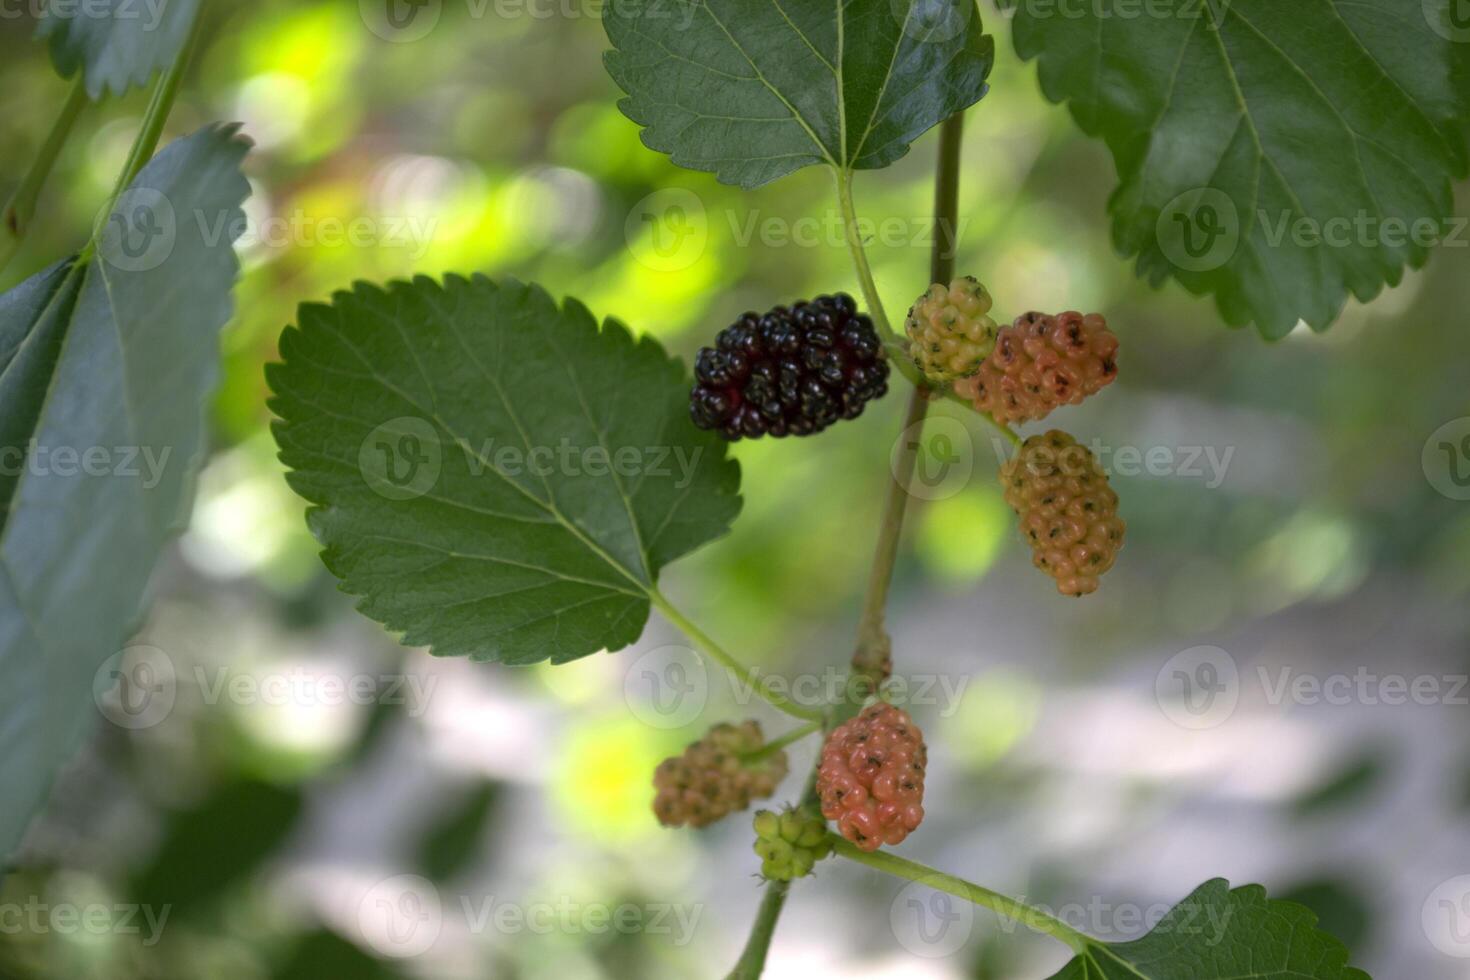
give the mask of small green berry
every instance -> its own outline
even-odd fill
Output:
[[[757,836],[754,846],[755,853],[762,859],[762,875],[769,880],[789,881],[810,874],[816,862],[832,853],[826,822],[816,807],[805,806],[798,808],[789,808],[779,814],[766,810],[758,811],[753,821]]]

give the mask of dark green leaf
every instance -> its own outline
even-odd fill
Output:
[[[55,0],[43,12],[37,35],[49,40],[53,63],[62,77],[71,78],[81,69],[89,96],[96,102],[108,92],[120,96],[132,86],[144,86],[155,72],[169,66],[188,37],[200,0]]]
[[[992,39],[984,34],[973,0],[850,0],[827,4],[786,0],[630,0],[605,6],[604,23],[613,47],[604,57],[609,74],[628,95],[619,107],[644,129],[643,141],[681,166],[716,173],[720,181],[753,188],[808,165],[824,162],[845,170],[883,168],[905,154],[913,140],[945,118],[982,98],[995,53]]]
[[[1042,89],[1051,100],[1066,103],[1083,130],[1108,142],[1122,182],[1111,202],[1115,242],[1155,286],[1171,275],[1196,294],[1213,293],[1225,319],[1236,326],[1253,320],[1267,337],[1283,336],[1301,320],[1323,330],[1340,314],[1349,293],[1365,301],[1401,280],[1405,266],[1421,267],[1434,239],[1450,234],[1451,178],[1466,173],[1464,113],[1455,78],[1463,57],[1418,1],[1401,0],[1166,0],[1142,5],[1123,0],[1078,5],[1066,17],[1059,6],[1010,2],[1016,5],[1014,39],[1022,57],[1038,59]],[[1427,221],[1416,237],[1412,224]]]
[[[145,167],[113,213],[93,253],[43,272],[0,298],[0,537],[0,732],[0,852],[11,851],[54,774],[98,715],[92,703],[94,674],[121,646],[139,614],[148,575],[170,533],[183,516],[203,446],[203,403],[216,378],[217,332],[231,316],[230,293],[238,268],[231,243],[242,227],[247,184],[238,169],[246,147],[231,128],[208,128],[171,145]]]
[[[658,571],[666,564],[725,532],[739,510],[739,471],[720,439],[695,429],[688,416],[688,381],[684,368],[649,337],[639,341],[613,319],[602,326],[574,299],[559,307],[539,286],[451,277],[443,285],[423,277],[382,289],[365,283],[335,296],[331,306],[307,304],[279,344],[284,362],[269,369],[277,437],[293,488],[311,503],[310,525],[325,548],[323,558],[365,614],[438,654],[517,663],[566,661],[631,644],[642,633]]]
[[[1316,914],[1302,905],[1267,898],[1263,888],[1252,884],[1232,890],[1223,878],[1207,882],[1167,913],[1147,935],[1131,942],[1111,944],[1095,941],[1049,980],[1303,980],[1370,980],[1365,972],[1347,966],[1348,952],[1341,942],[1316,928]]]
[[[419,865],[427,877],[437,883],[447,882],[473,860],[484,839],[486,826],[500,792],[499,785],[491,781],[478,786],[435,824],[419,845]]]

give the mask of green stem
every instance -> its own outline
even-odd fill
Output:
[[[1022,442],[1015,432],[948,388],[937,389],[924,378],[907,353],[907,339],[894,334],[875,283],[858,228],[852,193],[852,174],[837,168],[835,175],[840,210],[844,221],[845,236],[864,298],[882,340],[892,367],[916,388],[962,405],[977,414],[1015,446]],[[952,279],[956,255],[957,211],[963,113],[949,117],[940,127],[940,144],[936,183],[936,235],[931,257],[931,282],[946,282]]]
[[[183,77],[200,40],[204,6],[202,2],[193,21],[189,35],[166,74],[156,83],[138,133],[130,150],[129,155],[106,205],[91,240],[83,251],[81,259],[85,261],[95,249],[97,236],[122,195],[154,155],[181,86]]]
[[[791,745],[824,728],[824,721],[814,720],[789,732],[778,738],[768,742],[759,749],[742,757],[744,761],[751,762],[759,761],[773,755]]]
[[[852,173],[839,167],[834,169],[839,206],[843,218],[846,240],[869,312],[878,329],[880,337],[885,343],[903,343],[894,333],[887,316],[877,289],[857,225],[857,217],[852,194]]]
[[[995,912],[1005,920],[1017,922],[1039,933],[1055,938],[1080,953],[1087,949],[1089,938],[1047,912],[1005,895],[884,851],[865,852],[834,833],[831,837],[835,853],[874,869],[888,873],[958,897]]]
[[[758,980],[764,969],[766,958],[775,929],[790,889],[790,881],[770,881],[763,897],[740,959],[729,975],[727,980]]]
[[[40,194],[83,109],[89,104],[83,78],[79,77],[31,166],[0,215],[0,272],[4,269],[16,252],[28,231],[35,214]]]
[[[948,283],[954,278],[957,247],[959,179],[964,117],[962,111],[947,118],[941,125],[935,191],[935,240],[931,256],[930,283]]]
[[[915,470],[923,422],[927,411],[929,397],[925,388],[916,387],[912,391],[901,437],[903,444],[893,467],[859,625],[854,665],[861,669],[872,670],[889,661],[891,643],[885,628],[885,612],[896,562],[912,477]],[[850,714],[858,706],[846,704],[845,709]]]
[[[764,895],[741,956],[726,980],[759,980],[764,968],[770,945],[790,888],[790,882],[771,881]],[[807,780],[801,799],[802,804],[819,802],[816,792],[817,771],[814,767]],[[825,728],[829,730],[833,725],[830,718]]]
[[[742,662],[723,648],[673,605],[656,588],[649,592],[651,603],[672,623],[709,656],[739,678],[755,692],[774,707],[794,717],[807,721],[821,721],[826,717],[823,708],[801,706],[765,684],[759,670]]]

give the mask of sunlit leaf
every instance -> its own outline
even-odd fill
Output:
[[[880,169],[904,155],[914,139],[947,117],[982,98],[995,52],[971,0],[847,0],[828,4],[774,0],[631,0],[605,6],[604,23],[614,49],[605,54],[606,69],[628,96],[619,107],[643,129],[644,142],[687,168],[714,172],[721,181],[753,188],[810,164],[825,163],[841,169]]]
[[[1424,4],[1400,0],[1164,0],[1141,7],[1127,0],[1100,0],[1060,16],[1061,6],[1010,2],[1015,6],[1014,39],[1021,56],[1038,60],[1042,89],[1051,100],[1066,103],[1083,131],[1107,141],[1122,181],[1111,202],[1116,244],[1155,286],[1171,275],[1196,294],[1213,294],[1228,323],[1255,322],[1266,337],[1280,337],[1302,320],[1321,330],[1339,315],[1349,294],[1366,301],[1402,279],[1404,268],[1422,266],[1434,241],[1450,236],[1451,178],[1466,174],[1464,104],[1454,77],[1464,58]]]
[[[658,572],[666,564],[725,532],[739,510],[739,470],[718,438],[695,429],[689,418],[686,370],[649,337],[638,341],[616,320],[601,325],[574,299],[559,306],[539,287],[479,278],[419,279],[382,288],[364,283],[336,295],[331,306],[307,304],[280,342],[284,362],[269,369],[277,436],[292,486],[313,505],[309,524],[325,548],[323,559],[366,614],[436,653],[515,663],[562,662],[633,643],[643,630]]]

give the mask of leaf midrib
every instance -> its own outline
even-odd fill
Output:
[[[835,64],[824,56],[812,41],[787,15],[779,0],[770,0],[774,8],[791,30],[834,78],[838,116],[837,140],[842,160],[837,160],[810,123],[780,89],[772,83],[715,13],[711,2],[700,4],[731,44],[751,68],[764,87],[779,99],[807,134],[822,160],[837,169],[851,171],[863,154],[862,150],[881,116],[880,112],[915,4],[911,0],[906,11],[893,45],[889,62],[858,145],[849,149],[849,128],[844,80],[846,0],[834,0],[836,7],[837,54]]]

